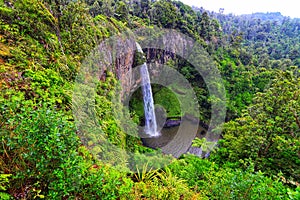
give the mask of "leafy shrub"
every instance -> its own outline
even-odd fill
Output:
[[[295,200],[300,199],[300,186],[299,186],[294,190],[296,191],[294,191],[290,189],[288,189],[289,198],[293,200]]]
[[[83,147],[79,148],[80,142],[73,123],[68,116],[57,110],[52,109],[44,105],[38,109],[24,108],[23,112],[18,114],[6,122],[6,129],[1,131],[1,140],[4,148],[0,150],[0,156],[2,165],[0,167],[1,172],[11,173],[13,175],[8,190],[11,194],[17,198],[41,198],[46,197],[52,199],[57,199],[62,197],[88,199],[115,199],[125,193],[129,193],[132,183],[125,175],[117,171],[96,163],[87,150],[85,152]]]
[[[204,159],[200,159],[199,157],[192,155],[183,155],[181,159],[174,161],[169,167],[174,175],[176,175],[183,179],[188,180],[187,183],[190,187],[196,190],[203,188],[207,185],[208,174],[210,174],[210,171],[218,171],[218,166],[215,164]]]
[[[136,178],[136,182],[133,187],[133,192],[128,194],[127,198],[132,199],[139,199],[143,198],[150,199],[202,199],[199,194],[189,189],[185,179],[180,178],[175,175],[167,168],[161,171],[157,170],[154,170],[147,172],[147,166],[145,166],[142,171],[137,173]]]
[[[300,90],[299,86],[300,80],[297,76],[297,70],[277,71],[276,76],[269,88],[262,93],[257,93],[254,98],[252,105],[248,107],[243,116],[229,122],[225,123],[223,133],[223,139],[219,142],[221,147],[218,152],[216,162],[221,163],[228,161],[232,163],[236,163],[238,167],[243,167],[244,163],[248,163],[253,162],[255,166],[256,171],[260,170],[272,177],[282,172],[287,179],[295,180],[299,180],[300,169],[299,166],[300,161],[298,151],[300,146],[299,139],[300,127],[299,118],[300,98],[299,94]]]
[[[51,182],[55,181],[55,169],[66,169],[62,168],[65,163],[69,161],[76,161],[76,149],[79,144],[79,140],[75,133],[73,122],[68,121],[68,117],[64,115],[59,111],[51,109],[44,105],[40,109],[36,110],[25,107],[22,111],[11,118],[5,124],[8,129],[1,131],[1,140],[4,148],[1,151],[1,158],[4,164],[2,165],[0,170],[14,174],[11,184],[12,188],[19,188],[30,187],[34,190],[40,189],[45,190]]]
[[[207,160],[204,160],[192,155],[188,155],[171,164],[170,168],[173,174],[181,178],[186,180],[189,187],[198,191],[203,195],[207,196],[210,199],[288,199],[287,192],[287,188],[281,183],[279,179],[275,180],[266,176],[261,172],[254,172],[253,166],[251,166],[245,171],[240,169],[220,168],[214,163]]]
[[[0,198],[4,200],[7,200],[11,199],[11,196],[4,191],[6,191],[8,186],[9,186],[9,177],[12,175],[10,174],[0,174]]]

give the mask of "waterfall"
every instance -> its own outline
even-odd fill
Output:
[[[144,106],[145,120],[145,128],[144,130],[147,135],[151,137],[157,137],[161,134],[157,131],[157,126],[155,112],[154,104],[151,87],[149,74],[147,64],[145,63],[144,62],[140,69],[140,72],[142,80],[142,89]],[[142,49],[138,43],[136,43],[137,48],[138,52],[143,53]]]

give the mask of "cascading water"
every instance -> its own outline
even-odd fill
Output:
[[[145,122],[145,133],[150,137],[157,137],[161,134],[157,131],[157,126],[155,112],[154,104],[151,87],[149,74],[147,64],[145,63],[144,62],[140,69],[140,72],[142,80],[142,84],[143,100],[144,104]],[[138,43],[136,43],[137,48],[138,52],[143,53],[142,49]]]

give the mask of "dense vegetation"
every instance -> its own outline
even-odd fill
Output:
[[[0,155],[0,199],[199,199],[300,199],[300,79],[299,75],[300,59],[300,20],[287,18],[275,13],[238,16],[209,13],[202,9],[194,9],[180,2],[171,0],[147,1],[90,0],[80,1],[56,0],[20,0],[10,1],[0,0],[0,136],[1,140]],[[104,39],[127,30],[149,26],[154,26],[175,29],[191,37],[202,45],[213,58],[223,78],[227,96],[227,113],[221,140],[208,159],[204,159],[188,154],[182,156],[163,168],[147,171],[147,164],[139,167],[136,173],[128,172],[128,160],[144,160],[143,153],[152,154],[154,150],[144,147],[139,139],[126,134],[112,112],[112,99],[119,86],[116,74],[107,72],[105,79],[98,82],[95,98],[95,117],[109,141],[120,148],[136,153],[133,157],[120,156],[115,159],[121,164],[115,168],[105,161],[105,154],[100,161],[91,151],[100,155],[107,150],[105,145],[94,145],[92,150],[82,141],[72,113],[72,94],[76,77],[83,60],[97,44]],[[209,122],[212,101],[204,81],[190,63],[176,56],[173,60],[166,60],[166,64],[170,65],[186,77],[194,89],[201,108],[198,118],[205,123]],[[165,88],[154,86],[155,99],[167,108],[167,117],[177,117],[181,115],[174,96]],[[131,116],[137,123],[142,115],[137,93],[131,104],[137,112]],[[146,57],[149,61],[164,52],[157,51],[155,56]],[[159,163],[158,158],[154,156],[153,163]],[[167,104],[170,100],[174,105]],[[149,49],[148,54],[153,55]]]

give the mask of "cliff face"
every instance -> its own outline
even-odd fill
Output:
[[[87,64],[89,69],[89,73],[94,75],[98,77],[100,81],[105,81],[107,73],[107,71],[113,72],[116,78],[120,81],[122,90],[121,93],[122,96],[129,93],[132,85],[132,69],[134,62],[134,58],[136,46],[135,45],[135,41],[131,39],[123,39],[118,37],[114,37],[101,43],[89,57],[87,58],[88,62]]]
[[[122,95],[130,93],[131,87],[133,83],[132,76],[132,69],[134,61],[134,57],[136,49],[135,43],[133,40],[129,40],[121,41],[121,40],[117,42],[120,47],[117,51],[117,55],[118,55],[115,60],[115,64],[114,71],[116,76],[121,83],[122,89]]]
[[[162,76],[160,75],[166,71],[162,70],[168,61],[172,60],[176,62],[180,57],[185,59],[189,57],[192,49],[193,41],[183,35],[176,32],[162,30],[158,29],[157,32],[147,34],[148,29],[142,29],[134,33],[139,37],[144,37],[145,39],[138,40],[144,50],[144,54],[148,63],[152,63],[148,65],[151,80]],[[139,71],[133,69],[135,63],[134,63],[136,47],[135,40],[130,38],[124,39],[118,37],[111,42],[109,49],[116,51],[110,54],[108,60],[113,60],[114,64],[113,71],[118,79],[120,80],[123,89],[122,93],[130,93],[134,92],[140,84]],[[175,77],[170,77],[164,76],[164,78],[168,78],[170,80],[160,80],[163,82],[167,81],[168,82]],[[158,32],[163,34],[157,36],[156,33]],[[106,47],[102,49],[108,49]]]

